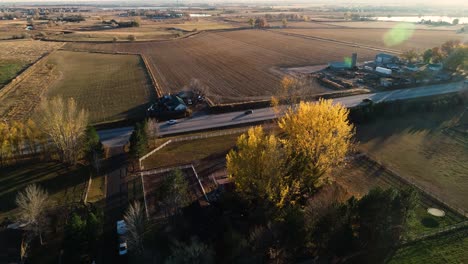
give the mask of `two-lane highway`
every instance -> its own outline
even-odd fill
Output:
[[[255,109],[252,114],[247,115],[242,111],[221,114],[205,115],[199,115],[192,117],[178,120],[176,125],[167,125],[165,122],[160,124],[160,136],[166,136],[168,135],[231,126],[252,123],[274,119],[275,115],[272,108],[263,108],[261,109]],[[362,104],[364,99],[369,98],[375,103],[387,101],[404,100],[422,97],[455,93],[465,89],[463,81],[455,83],[436,85],[382,92],[366,94],[337,98],[333,99],[335,103],[340,103],[349,108]],[[116,129],[104,130],[98,131],[104,145],[125,144],[131,133],[133,127],[126,127]]]

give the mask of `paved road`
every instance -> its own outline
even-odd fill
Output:
[[[275,118],[272,108],[263,108],[261,109],[255,109],[253,114],[245,115],[243,111],[212,115],[200,115],[193,117],[178,120],[178,123],[174,125],[168,125],[165,123],[160,123],[160,135],[165,136],[179,133],[190,132],[207,129],[224,127],[234,125],[244,124],[270,120]],[[409,99],[444,94],[457,92],[465,88],[463,82],[426,86],[422,87],[366,94],[338,98],[334,99],[334,102],[343,104],[347,107],[353,107],[362,103],[363,99],[370,98],[373,102],[377,103],[385,101],[391,101]],[[103,140],[103,144],[107,145],[126,144],[122,142],[127,142],[133,127],[125,127],[123,128],[99,131],[99,134]]]

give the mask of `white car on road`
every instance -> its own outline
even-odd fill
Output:
[[[119,236],[119,255],[122,255],[120,256],[127,254],[128,250],[127,246],[127,242],[125,238],[126,237],[121,236],[120,238]]]
[[[124,235],[127,231],[127,229],[126,224],[124,220],[120,220],[118,221],[117,222],[117,234],[120,235]]]
[[[173,125],[177,123],[177,120],[172,119],[168,121],[167,120],[167,125]]]

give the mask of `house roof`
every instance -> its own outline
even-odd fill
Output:
[[[396,56],[384,53],[380,53],[376,55],[376,57],[380,57],[391,58],[396,58]]]

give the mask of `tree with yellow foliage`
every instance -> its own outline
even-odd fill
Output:
[[[248,200],[253,200],[258,198],[272,202],[278,205],[282,204],[287,195],[287,186],[284,186],[283,178],[286,174],[283,154],[281,148],[279,139],[273,135],[266,135],[261,126],[257,126],[248,130],[247,134],[241,135],[237,141],[237,151],[231,150],[227,156],[227,167],[230,177],[234,177],[236,189],[242,196]]]
[[[339,166],[344,162],[345,157],[353,147],[354,126],[348,120],[349,110],[340,104],[335,104],[330,100],[321,99],[319,102],[301,102],[296,109],[290,109],[278,122],[279,127],[284,133],[284,138],[282,141],[288,157],[292,175],[298,174],[295,178],[302,179],[304,187],[311,188],[324,173],[328,172],[331,168]]]
[[[240,136],[237,143],[237,150],[232,150],[227,156],[227,167],[229,175],[234,179],[236,190],[248,200],[259,198],[268,200],[281,207],[288,203],[293,204],[308,196],[318,187],[324,174],[332,168],[343,164],[346,156],[352,148],[353,144],[354,127],[347,119],[349,111],[340,104],[333,104],[331,100],[321,100],[316,103],[306,103],[302,102],[295,108],[289,108],[284,116],[277,122],[282,132],[280,137],[265,134],[261,127],[251,128],[248,133]]]

